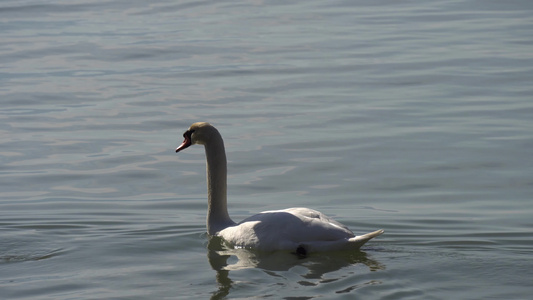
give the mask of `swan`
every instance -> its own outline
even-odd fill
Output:
[[[299,255],[306,255],[313,252],[351,250],[356,250],[371,239],[382,234],[385,230],[380,230],[357,236],[344,225],[313,209],[296,207],[280,210],[265,211],[247,218],[236,224],[229,216],[227,208],[227,163],[223,139],[217,129],[207,122],[198,122],[191,125],[189,129],[183,134],[184,140],[176,150],[176,154],[194,144],[204,145],[206,156],[207,188],[208,194],[207,233],[211,236],[218,236],[235,248],[253,249],[260,251],[290,251]]]

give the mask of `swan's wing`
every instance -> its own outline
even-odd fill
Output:
[[[353,233],[343,225],[329,218],[320,212],[303,208],[293,208],[284,210],[263,212],[252,216],[235,225],[222,230],[218,235],[237,247],[252,248],[263,250],[294,250],[301,242],[320,241],[324,241],[347,240],[354,237]]]
[[[313,240],[334,240],[354,237],[354,234],[344,225],[330,218],[318,211],[306,208],[290,208],[288,209],[273,211],[266,211],[254,216],[262,221],[260,225],[266,225],[272,227],[272,232],[285,238],[297,242]]]
[[[328,224],[342,229],[353,236],[354,235],[347,226],[333,219],[318,211],[312,209],[306,208],[302,208],[298,207],[296,208],[289,208],[281,211],[288,212],[292,214],[301,216],[307,218],[313,219],[321,223]]]

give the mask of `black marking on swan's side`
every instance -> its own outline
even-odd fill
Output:
[[[296,250],[295,254],[300,258],[303,258],[307,257],[307,251],[303,245],[299,245]]]

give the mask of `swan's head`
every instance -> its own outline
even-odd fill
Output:
[[[183,134],[184,140],[182,144],[175,150],[178,152],[189,147],[189,146],[197,144],[204,145],[209,142],[210,139],[214,137],[219,137],[220,135],[216,128],[210,124],[206,122],[198,122],[191,125],[189,129]]]

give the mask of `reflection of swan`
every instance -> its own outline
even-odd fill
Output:
[[[212,299],[224,299],[236,283],[230,278],[230,272],[250,268],[258,268],[264,271],[265,274],[277,278],[285,278],[284,271],[290,271],[293,267],[300,266],[304,268],[305,274],[298,272],[303,279],[295,283],[305,286],[321,284],[337,280],[333,278],[328,278],[327,273],[332,273],[346,267],[358,264],[362,264],[368,267],[370,271],[384,270],[385,266],[367,256],[366,253],[358,251],[346,252],[337,252],[321,253],[321,255],[310,255],[302,258],[283,251],[271,252],[265,252],[242,249],[227,248],[227,243],[217,236],[211,236],[208,242],[208,257],[210,265],[216,272],[216,278],[218,285],[217,291],[213,293]]]
[[[293,251],[301,255],[317,251],[354,250],[358,249],[369,240],[383,233],[383,229],[359,236],[355,236],[347,227],[317,211],[306,208],[292,208],[281,210],[263,212],[252,216],[239,223],[233,222],[228,215],[227,206],[226,190],[227,164],[223,140],[217,129],[208,123],[201,122],[193,124],[183,135],[186,140],[175,150],[178,152],[194,144],[205,145],[207,168],[208,202],[207,229],[209,236],[219,236],[236,248],[254,249],[264,251],[284,250]]]
[[[219,237],[214,236],[209,238],[208,247],[208,257],[212,268],[217,271],[231,271],[252,268],[259,268],[268,271],[286,271],[297,265],[302,265],[307,266],[309,272],[302,277],[309,278],[320,278],[323,274],[328,273],[353,264],[362,263],[373,271],[384,269],[382,265],[376,261],[368,258],[366,253],[360,251],[352,252],[337,252],[323,253],[320,255],[311,255],[304,258],[300,256],[296,256],[284,251],[270,252],[257,251],[238,248],[228,248],[226,242]]]

